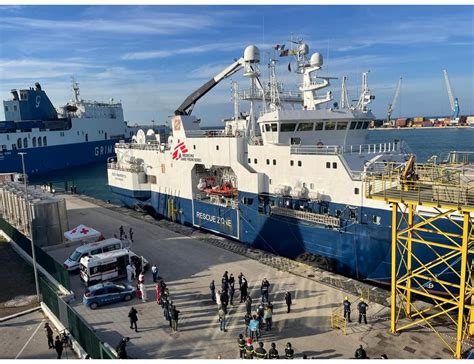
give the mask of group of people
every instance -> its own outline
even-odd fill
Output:
[[[170,298],[169,290],[164,280],[160,278],[156,284],[156,302],[162,307],[163,311],[164,318],[169,322],[169,325],[174,332],[178,332],[178,324],[180,311],[176,307],[173,302]]]
[[[252,338],[247,336],[244,340],[243,334],[239,334],[238,340],[239,354],[241,359],[251,359],[255,358],[260,359],[280,359],[280,355],[276,347],[276,343],[272,342],[271,347],[267,352],[262,341],[259,341],[256,348],[254,346],[254,342]],[[289,341],[285,348],[283,357],[286,359],[294,359],[294,348],[293,350],[292,345]]]
[[[121,225],[119,229],[119,236],[120,240],[126,240],[129,238],[130,241],[133,242],[134,242],[133,237],[133,230],[131,226],[129,229],[129,234],[127,238],[127,234],[126,236],[123,225]]]
[[[359,303],[358,303],[357,307],[359,314],[358,322],[360,325],[362,321],[362,319],[366,325],[367,323],[367,311],[368,305],[363,298],[361,298]],[[344,317],[349,323],[352,322],[350,317],[351,311],[351,303],[349,300],[347,296],[343,300]]]
[[[58,334],[53,341],[53,331],[50,325],[46,322],[44,326],[44,329],[46,333],[48,344],[48,348],[51,349],[55,349],[55,350],[57,354],[57,359],[61,359],[63,350],[63,342]]]

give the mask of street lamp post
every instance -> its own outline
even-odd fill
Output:
[[[22,162],[23,176],[24,185],[25,191],[25,196],[27,216],[27,229],[30,236],[31,248],[34,273],[36,289],[36,292],[38,303],[40,302],[40,294],[38,278],[36,263],[36,259],[35,248],[33,238],[32,220],[30,217],[30,205],[28,199],[27,179],[25,170],[24,155],[28,154],[25,152],[20,152],[17,154],[21,155]]]

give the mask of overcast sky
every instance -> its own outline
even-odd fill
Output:
[[[289,44],[288,39],[302,38],[310,47],[310,52],[321,52],[326,60],[321,75],[340,77],[331,85],[335,98],[339,100],[341,76],[348,76],[350,99],[357,99],[363,70],[370,70],[369,85],[376,96],[372,108],[377,117],[385,117],[387,106],[393,96],[399,77],[403,77],[401,94],[393,116],[450,115],[450,108],[442,70],[448,70],[454,93],[459,99],[461,115],[474,114],[474,6],[329,6],[325,5],[295,6],[157,6],[0,6],[0,93],[3,100],[10,98],[9,90],[33,86],[36,81],[40,82],[56,106],[71,99],[70,80],[73,75],[80,84],[82,98],[101,101],[122,100],[126,119],[133,123],[148,123],[153,119],[163,124],[186,96],[240,56],[247,45],[254,44],[260,48],[263,59],[261,66],[263,76],[267,75],[266,63],[275,44]],[[194,114],[201,118],[204,125],[218,125],[220,120],[232,114],[230,80],[225,80],[197,104]],[[295,90],[300,80],[297,74],[287,72],[289,57],[279,57],[279,78],[288,90]],[[232,77],[246,87],[247,81],[239,74]]]

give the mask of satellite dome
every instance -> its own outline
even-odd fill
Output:
[[[245,62],[254,63],[259,63],[260,61],[260,53],[259,48],[253,45],[252,45],[245,47],[244,56],[244,60]]]
[[[323,65],[323,56],[319,53],[314,53],[311,57],[310,62],[311,66],[320,67]]]
[[[305,43],[303,43],[298,46],[298,53],[301,55],[305,55],[309,53],[309,46]]]

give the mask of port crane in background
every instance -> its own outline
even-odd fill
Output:
[[[449,79],[448,74],[446,69],[444,69],[443,72],[446,85],[450,103],[451,110],[452,112],[451,119],[451,123],[456,124],[459,122],[459,115],[460,111],[458,99],[457,97],[454,97]]]
[[[391,125],[391,116],[393,112],[398,98],[400,93],[402,80],[402,77],[400,77],[394,94],[393,98],[391,102],[388,106],[387,113],[387,124]]]

